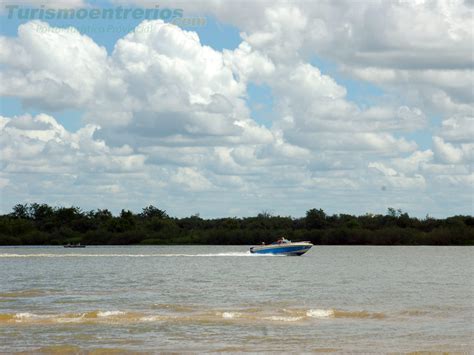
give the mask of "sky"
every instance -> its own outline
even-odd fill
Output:
[[[474,107],[473,76],[473,1],[248,1],[145,1],[140,0],[0,1],[0,213],[8,213],[16,203],[46,203],[56,206],[78,206],[85,210],[107,208],[116,213],[125,208],[137,212],[150,203],[179,218],[199,213],[202,217],[251,216],[264,211],[276,215],[303,216],[310,208],[322,208],[326,213],[379,214],[392,207],[421,218],[473,214]],[[78,17],[71,19],[46,18],[43,13],[50,9],[55,16],[60,8],[74,10]],[[93,18],[92,9],[100,17],[105,9],[139,11],[125,19],[115,13],[109,18]],[[147,19],[140,15],[147,9],[159,11]]]

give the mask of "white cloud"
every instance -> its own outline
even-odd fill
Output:
[[[53,117],[42,114],[33,117],[29,115],[11,118],[6,118],[7,122],[1,129],[1,154],[5,172],[14,173],[34,172],[68,174],[77,173],[83,170],[97,173],[104,172],[124,172],[140,170],[143,166],[145,156],[138,154],[133,154],[128,147],[113,148],[109,147],[102,141],[93,139],[93,135],[97,127],[87,126],[74,133],[67,132]]]
[[[86,126],[74,133],[68,132],[53,117],[46,115],[0,118],[2,141],[2,171],[0,182],[8,201],[50,196],[50,202],[77,199],[77,194],[124,207],[133,200],[139,206],[157,199],[182,212],[198,208],[213,215],[224,215],[230,210],[249,214],[272,205],[294,214],[301,214],[315,202],[333,212],[385,211],[387,204],[403,206],[415,213],[447,213],[440,200],[449,201],[454,206],[459,195],[451,192],[473,185],[469,165],[472,160],[472,48],[471,13],[463,2],[437,3],[368,2],[364,3],[305,2],[247,3],[214,1],[186,3],[185,10],[210,12],[224,22],[237,25],[242,32],[242,43],[234,50],[219,51],[202,44],[197,34],[159,21],[145,21],[133,32],[119,40],[110,54],[88,37],[73,30],[60,31],[37,21],[20,26],[17,38],[0,37],[0,94],[21,98],[25,104],[42,109],[81,108]],[[349,88],[310,62],[314,55],[335,63],[340,72],[373,83],[385,89],[385,95],[370,106],[350,101]],[[254,120],[246,102],[249,83],[266,86],[271,92],[274,106],[265,127]],[[435,131],[432,148],[420,150],[415,137],[419,130]],[[434,113],[443,117],[439,130],[432,126],[428,117]],[[457,207],[450,207],[450,211],[466,209],[468,202],[463,199]]]
[[[0,41],[3,49],[0,53],[0,62],[6,66],[0,73],[0,94],[4,96],[14,96],[22,98],[25,102],[51,108],[80,107],[93,101],[99,100],[107,86],[107,55],[106,50],[98,45],[90,38],[81,34],[74,28],[53,30],[48,24],[38,21],[34,21],[18,26],[18,37],[15,39],[0,37]],[[39,30],[38,27],[45,28],[44,32]]]
[[[268,56],[261,53],[257,50],[254,50],[248,42],[243,41],[234,51],[224,50],[224,60],[228,62],[233,71],[239,74],[239,76],[242,80],[247,81],[251,78],[255,82],[260,83],[264,81],[275,72],[275,66]]]
[[[447,140],[453,142],[463,143],[474,142],[474,117],[463,117],[455,116],[443,120],[442,124],[439,130],[439,134]]]
[[[185,190],[189,189],[193,191],[206,191],[212,188],[212,183],[201,173],[197,169],[185,167],[183,168],[178,168],[175,174],[171,178],[171,182],[179,185],[184,186]]]
[[[442,138],[434,136],[433,139],[433,149],[435,153],[435,156],[440,162],[448,164],[455,164],[463,162],[463,153],[462,149],[457,148],[451,144],[446,142]]]
[[[473,7],[463,0],[418,2],[402,1],[335,2],[329,0],[311,3],[306,1],[277,1],[271,4],[262,2],[248,3],[242,7],[240,2],[215,1],[211,2],[201,1],[185,6],[185,11],[210,12],[225,22],[234,24],[243,31],[242,37],[253,49],[279,63],[292,64],[310,59],[315,55],[340,64],[338,68],[347,74],[376,84],[388,91],[394,91],[395,97],[401,96],[412,105],[425,106],[436,111],[443,110],[444,114],[466,113],[466,104],[472,105],[472,45],[474,37],[472,26]]]
[[[373,168],[379,171],[380,172],[385,176],[397,176],[398,174],[394,169],[387,167],[384,164],[375,162],[377,163],[369,163],[368,167],[371,168]]]

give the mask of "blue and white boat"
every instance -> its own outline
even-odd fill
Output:
[[[283,238],[269,245],[262,244],[261,246],[250,247],[250,252],[254,254],[266,254],[285,255],[298,256],[302,255],[308,251],[313,245],[310,241],[292,242],[284,238]]]

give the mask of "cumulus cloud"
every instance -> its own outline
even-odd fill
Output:
[[[68,174],[78,173],[83,170],[97,173],[106,172],[129,172],[140,170],[143,166],[145,156],[138,154],[133,154],[130,147],[124,146],[117,148],[108,147],[104,142],[93,138],[93,134],[98,127],[90,125],[84,127],[73,133],[69,132],[52,117],[44,114],[34,116],[26,115],[12,118],[2,117],[4,124],[1,130],[1,154],[5,172],[12,173],[21,173],[34,172]]]
[[[442,124],[439,130],[439,134],[446,139],[451,142],[464,143],[472,142],[474,139],[474,117],[462,117],[456,116],[454,117],[450,117],[442,121]]]
[[[474,9],[465,1],[392,1],[388,2],[380,1],[361,2],[343,1],[336,2],[328,0],[311,3],[304,1],[275,1],[272,6],[259,2],[242,6],[237,2],[215,1],[211,2],[201,1],[188,6],[189,11],[208,11],[223,21],[234,24],[242,30],[242,36],[254,49],[281,63],[288,62],[293,64],[299,60],[307,60],[315,56],[336,62],[340,71],[346,74],[375,84],[402,96],[411,103],[418,106],[423,105],[437,112],[441,110],[446,114],[466,112],[466,104],[472,105],[473,95],[471,86],[473,61],[472,44],[474,37],[471,24]]]
[[[45,23],[38,21],[33,21],[19,26],[17,38],[0,37],[0,63],[7,67],[0,72],[0,94],[4,96],[15,96],[24,99],[26,103],[39,105],[40,107],[53,108],[80,107],[92,101],[98,100],[104,91],[103,83],[107,83],[107,54],[105,48],[99,46],[87,36],[81,34],[73,28],[67,30],[60,29],[56,32]],[[38,25],[48,29],[44,31],[37,31]]]
[[[442,138],[435,136],[433,139],[433,149],[436,157],[440,162],[448,164],[452,164],[465,163],[468,161],[468,152],[473,149],[473,144],[466,145],[460,146],[462,147],[457,147],[450,143],[444,141]]]
[[[203,11],[214,15],[223,22],[236,25],[241,31],[242,42],[236,49],[219,51],[202,44],[197,34],[160,21],[143,21],[137,29],[118,40],[111,54],[87,36],[73,29],[60,31],[38,21],[20,25],[17,37],[0,37],[0,91],[1,95],[20,98],[25,104],[40,109],[80,108],[85,126],[76,132],[69,132],[49,115],[0,117],[2,141],[2,173],[0,183],[8,202],[16,203],[17,197],[52,196],[54,202],[80,193],[124,206],[132,200],[141,206],[158,198],[173,208],[189,212],[191,203],[205,200],[201,211],[211,215],[231,213],[246,214],[276,205],[279,211],[301,215],[315,200],[333,212],[385,211],[388,203],[424,215],[428,205],[443,215],[446,210],[439,201],[455,201],[455,190],[473,185],[469,165],[472,161],[472,31],[470,25],[472,11],[462,2],[411,3],[401,2],[296,2],[254,3],[243,6],[237,2],[195,2],[183,5],[186,11]],[[347,86],[310,61],[315,56],[331,60],[339,72],[375,84],[385,90],[385,95],[372,105],[363,105],[350,100]],[[247,104],[249,84],[266,86],[272,94],[273,106],[265,126],[255,120]],[[432,146],[421,150],[414,137],[421,130],[434,131]],[[442,115],[440,127],[436,129],[430,119],[433,112]],[[458,207],[465,210],[470,201],[462,200]],[[49,31],[36,31],[39,25]]]

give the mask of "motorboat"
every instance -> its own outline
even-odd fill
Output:
[[[263,244],[259,246],[255,246],[250,248],[250,252],[253,254],[272,254],[279,255],[298,256],[302,255],[308,251],[313,245],[310,241],[293,242],[284,238],[282,238],[277,241],[271,244],[267,245]]]
[[[80,244],[68,244],[64,245],[64,248],[84,248],[87,246],[83,244],[78,243]]]

